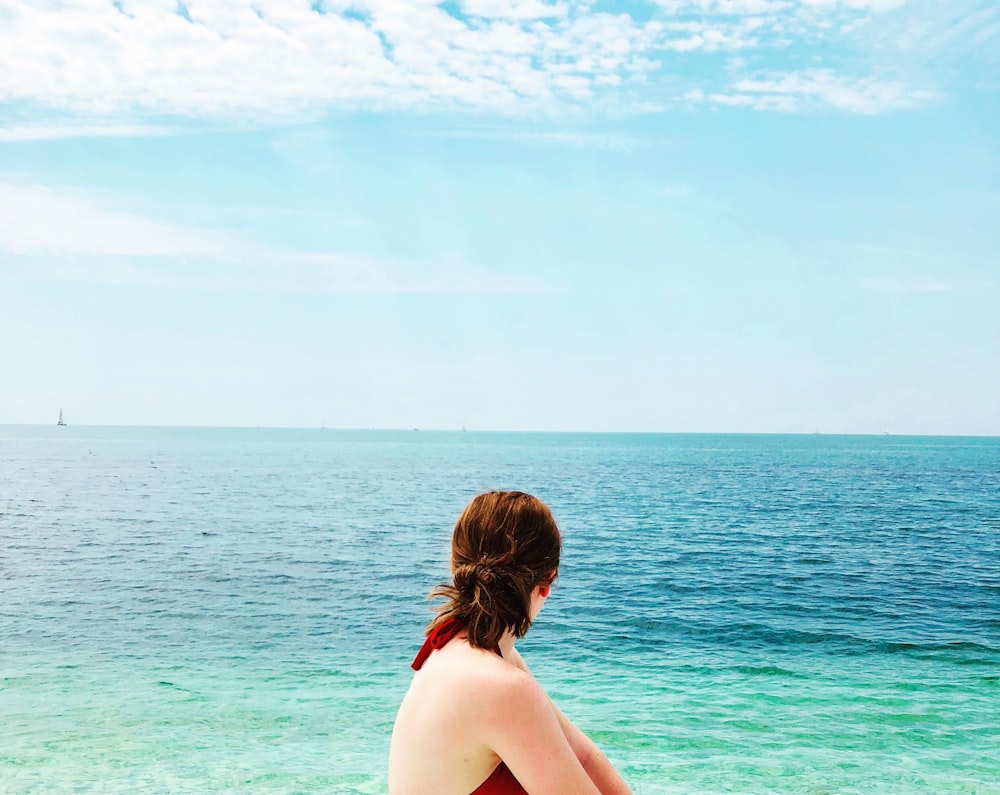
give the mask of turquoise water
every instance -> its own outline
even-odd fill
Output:
[[[598,435],[96,428],[0,427],[0,792],[385,793],[388,734],[429,609],[423,595],[446,574],[449,530],[471,495],[490,487],[527,489],[550,503],[565,534],[564,564],[552,599],[521,647],[533,670],[564,710],[597,739],[639,794],[669,793],[1000,793],[1000,439],[794,436]]]

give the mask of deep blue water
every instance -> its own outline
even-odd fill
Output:
[[[1000,438],[530,434],[288,430],[72,428],[0,427],[0,792],[384,792],[388,735],[430,607],[423,596],[447,574],[448,539],[454,519],[471,496],[487,488],[520,488],[549,502],[565,535],[564,561],[553,597],[521,648],[540,681],[619,766],[637,793],[795,793],[928,792],[1000,793],[1000,443]]]

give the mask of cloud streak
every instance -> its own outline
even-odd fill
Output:
[[[58,124],[32,124],[0,126],[0,143],[67,139],[72,138],[127,137],[131,138],[170,135],[175,134],[176,130],[164,126],[135,124],[95,123],[74,123],[66,122]]]
[[[871,115],[893,110],[912,108],[932,100],[934,96],[933,92],[908,88],[902,81],[882,80],[873,77],[853,78],[841,76],[828,69],[808,69],[802,71],[736,80],[729,91],[709,94],[696,90],[685,95],[688,100],[726,106],[790,113],[826,108],[857,114]]]
[[[622,153],[631,153],[649,145],[649,141],[638,136],[611,132],[560,130],[541,130],[535,131],[513,130],[458,129],[439,131],[414,131],[413,135],[431,137],[495,141],[530,146],[554,146]]]
[[[82,191],[32,184],[0,181],[0,279],[81,282],[174,289],[375,293],[526,293],[553,292],[554,286],[526,276],[505,276],[467,262],[451,260],[418,261],[263,246],[224,231],[200,229],[168,223],[123,210]]]
[[[56,255],[157,257],[161,256],[222,258],[238,253],[220,237],[206,232],[169,225],[105,206],[84,192],[64,189],[58,190],[43,185],[0,182],[0,249],[14,255]]]
[[[968,281],[959,281],[929,278],[916,278],[904,279],[881,277],[870,277],[860,281],[859,286],[868,291],[882,294],[895,295],[935,294],[970,290],[984,288],[984,284]]]

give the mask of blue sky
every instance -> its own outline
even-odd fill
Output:
[[[1000,434],[1000,6],[979,0],[661,0],[649,3],[388,0],[384,2],[0,0],[0,422],[52,422],[61,406],[73,423],[556,430]]]

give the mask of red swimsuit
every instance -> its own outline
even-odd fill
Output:
[[[491,774],[471,795],[529,795],[502,761]],[[411,666],[415,670],[419,670],[433,651],[442,648],[464,628],[456,620],[449,620],[438,626],[426,639]]]

